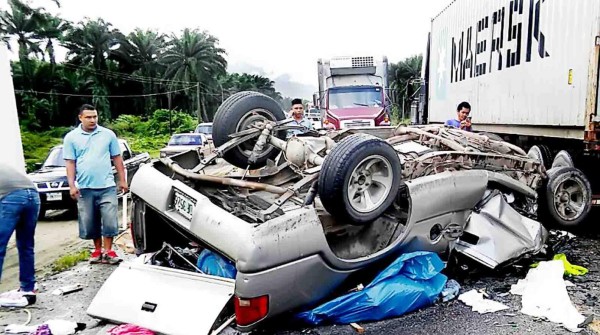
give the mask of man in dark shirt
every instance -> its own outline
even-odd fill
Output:
[[[20,289],[0,294],[0,307],[23,307],[35,303],[36,299],[35,285],[34,242],[34,237],[40,206],[40,200],[39,195],[34,185],[27,176],[5,163],[0,163],[0,279],[2,274],[2,268],[9,240],[14,231],[16,231],[16,243],[19,255]]]

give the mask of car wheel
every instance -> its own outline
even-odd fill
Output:
[[[216,147],[223,145],[231,139],[229,135],[252,128],[254,124],[266,121],[279,121],[285,119],[285,114],[279,104],[273,99],[263,94],[256,92],[239,92],[229,97],[217,110],[213,123],[213,141]],[[224,153],[224,159],[231,164],[243,168],[249,167],[248,160],[252,153],[256,139],[241,144],[234,148]],[[249,166],[254,169],[265,166],[268,159],[272,159],[277,156],[278,150],[268,144],[257,158],[256,162]],[[280,131],[274,135],[281,139],[285,139],[286,131]]]
[[[326,157],[321,168],[318,185],[318,193],[321,201],[326,210],[337,219],[347,221],[352,224],[359,225],[371,222],[380,216],[391,206],[397,195],[401,181],[401,163],[397,153],[390,144],[374,136],[363,134],[356,134],[348,137],[337,144]]]
[[[530,149],[527,154],[529,157],[538,160],[546,169],[550,169],[551,165],[552,158],[550,150],[547,146],[543,145],[535,145],[530,148]]]
[[[591,186],[588,180],[582,172],[576,168],[565,166],[548,170],[548,179],[542,191],[546,193],[540,196],[540,202],[541,218],[549,220],[551,225],[564,229],[574,228],[580,225],[586,218],[591,210],[591,203],[592,193]]]
[[[575,166],[573,160],[571,156],[567,151],[563,150],[560,150],[554,159],[551,167],[553,168],[564,167],[573,167]]]

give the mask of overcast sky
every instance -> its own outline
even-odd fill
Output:
[[[308,92],[316,90],[316,62],[318,58],[326,58],[334,56],[361,55],[387,56],[392,63],[424,51],[431,19],[449,4],[451,0],[423,0],[419,1],[393,0],[304,0],[300,1],[264,0],[217,0],[213,1],[175,0],[60,0],[62,6],[58,10],[51,0],[32,0],[34,6],[43,6],[69,20],[77,22],[87,16],[91,18],[102,17],[126,34],[137,27],[155,29],[166,33],[177,32],[186,27],[206,30],[220,39],[220,46],[226,49],[230,71],[243,71],[266,75],[275,80],[278,88],[286,95],[300,95],[307,97]],[[6,0],[0,0],[0,6],[6,9]]]

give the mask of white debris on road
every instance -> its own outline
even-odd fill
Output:
[[[559,260],[552,261],[540,262],[538,267],[530,269],[525,279],[519,280],[516,284],[511,286],[511,294],[522,295],[522,313],[536,317],[547,318],[549,321],[561,324],[570,331],[577,332],[581,330],[578,326],[585,320],[585,317],[579,313],[572,303],[566,289],[565,281],[563,280],[564,268],[563,262]]]
[[[503,310],[510,308],[509,307],[499,302],[484,298],[484,294],[474,289],[460,295],[458,299],[467,305],[472,307],[472,310],[482,314],[495,312]]]

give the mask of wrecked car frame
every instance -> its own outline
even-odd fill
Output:
[[[237,274],[227,294],[234,294],[233,301],[237,327],[244,331],[253,329],[260,323],[283,313],[309,307],[328,297],[353,274],[406,252],[424,250],[447,255],[458,252],[492,268],[528,253],[539,252],[548,234],[538,221],[538,197],[548,178],[543,166],[516,146],[480,135],[438,126],[418,126],[333,132],[307,130],[305,134],[286,138],[286,131],[292,128],[275,102],[260,93],[243,92],[226,99],[214,119],[213,138],[218,149],[203,158],[194,150],[141,166],[131,185],[133,202],[132,225],[134,243],[139,254],[158,251],[165,242],[183,245],[191,241],[223,256],[235,263]],[[129,313],[112,311],[109,306],[110,289],[102,288],[88,310],[91,315],[119,322],[131,322],[159,331],[169,331],[157,325],[157,317],[149,318],[133,304]],[[216,312],[201,329],[208,331],[217,327]],[[123,273],[132,270],[125,262],[115,272]],[[502,236],[502,245],[493,243],[493,238]],[[379,137],[363,133],[377,130]],[[214,308],[228,310],[224,304],[218,304]],[[193,274],[211,279],[211,275]],[[210,284],[201,290],[212,290]],[[471,238],[461,240],[466,233]],[[586,215],[585,208],[578,215]],[[111,277],[104,286],[110,286]]]

